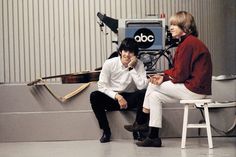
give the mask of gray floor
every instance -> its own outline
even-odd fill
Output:
[[[186,149],[181,149],[180,144],[181,138],[167,138],[163,139],[163,147],[159,148],[145,148],[135,146],[135,141],[129,140],[113,140],[112,142],[104,144],[99,143],[97,140],[79,141],[69,141],[47,142],[24,142],[4,143],[0,143],[0,157],[143,157],[179,157],[177,156],[184,157],[236,157],[236,137],[214,137],[213,139],[214,149],[208,149],[207,140],[206,138],[187,138],[187,145]]]

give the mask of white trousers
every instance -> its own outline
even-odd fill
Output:
[[[165,81],[167,82],[164,82],[160,85],[156,85],[149,83],[146,93],[144,101],[143,107],[150,110],[150,117],[149,126],[152,127],[156,127],[161,128],[162,126],[162,104],[169,103],[177,103],[182,99],[201,99],[206,97],[206,95],[202,95],[191,92],[190,90],[186,88],[184,84],[182,83],[175,84],[170,81]]]

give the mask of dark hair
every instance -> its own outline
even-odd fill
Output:
[[[131,38],[125,38],[121,43],[118,50],[120,55],[121,52],[123,51],[121,50],[133,52],[136,57],[138,54],[139,49],[138,48],[137,41],[136,43],[135,39]]]
[[[194,36],[198,37],[198,32],[195,22],[194,17],[189,13],[185,11],[180,11],[175,14],[176,15],[171,16],[170,20],[170,24],[172,25],[176,25],[180,28],[186,33],[188,34],[192,34]]]

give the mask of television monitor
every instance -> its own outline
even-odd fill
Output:
[[[140,51],[156,51],[161,50],[165,48],[165,19],[122,19],[120,20],[119,21],[118,42],[122,41],[123,39],[127,37],[131,37],[135,39],[138,43],[138,44]]]

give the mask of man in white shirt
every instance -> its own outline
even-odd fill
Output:
[[[90,98],[91,105],[97,119],[100,127],[103,131],[103,134],[100,140],[101,143],[109,142],[110,140],[111,132],[108,121],[106,115],[106,111],[126,110],[133,108],[142,108],[142,106],[147,85],[148,85],[148,80],[146,77],[146,72],[143,63],[137,58],[138,52],[138,47],[136,41],[132,38],[126,38],[121,43],[118,50],[120,56],[106,60],[103,66],[99,77],[98,86],[98,90],[91,93]],[[139,113],[135,120],[148,118]],[[142,110],[138,109],[138,112]]]

